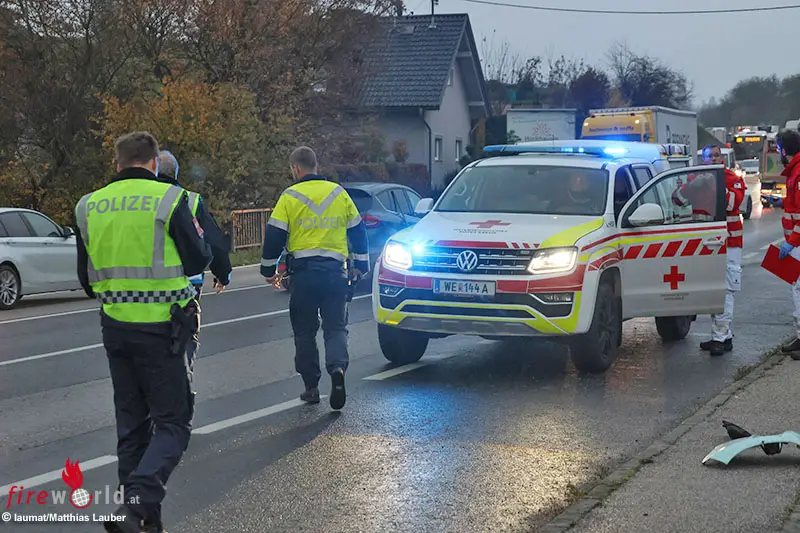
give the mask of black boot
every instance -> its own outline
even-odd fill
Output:
[[[346,399],[345,380],[344,371],[338,370],[331,374],[332,387],[330,399],[330,405],[333,410],[340,410],[345,405]]]
[[[115,510],[113,514],[118,517],[125,516],[124,520],[118,521],[104,521],[103,526],[106,532],[111,533],[141,533],[143,530],[143,519],[129,507],[124,505]]]
[[[785,353],[789,353],[793,360],[800,360],[800,338],[795,338],[790,342],[782,346],[781,350]]]
[[[705,351],[710,351],[714,345],[715,341],[711,340],[705,341],[700,343],[700,348]],[[724,352],[732,351],[733,347],[732,338],[720,343],[723,347]]]
[[[301,400],[311,404],[318,404],[320,401],[320,396],[318,388],[309,388],[302,393],[300,397]]]
[[[710,356],[721,356],[727,351],[725,348],[725,343],[718,341],[711,341],[708,349]]]

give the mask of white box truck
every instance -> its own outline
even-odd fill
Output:
[[[549,109],[511,108],[506,110],[507,128],[507,135],[517,137],[519,142],[566,140],[574,140],[576,136],[576,109]]]
[[[677,144],[688,145],[688,152],[696,163],[696,153],[698,149],[698,121],[696,112],[672,109],[658,106],[598,109],[591,109],[581,128],[581,138],[586,139],[643,142],[659,144]]]

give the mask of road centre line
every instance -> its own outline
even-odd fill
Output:
[[[293,399],[282,403],[205,425],[192,430],[192,435],[208,435],[213,433],[275,414],[297,407],[308,405],[303,400]],[[58,469],[0,487],[0,498],[6,497],[13,486],[22,487],[28,489],[43,485],[61,479],[62,470]],[[385,371],[362,379],[367,380],[382,380],[414,370],[432,363],[453,357],[452,355],[431,358],[424,363],[413,363]],[[80,463],[81,470],[85,472],[118,462],[118,457],[111,455],[106,455]],[[319,399],[324,400],[328,395],[321,395]]]
[[[0,321],[0,325],[17,323],[42,319],[51,318],[98,311],[100,309],[94,307],[90,308],[42,315],[38,315]],[[241,291],[271,287],[271,285],[265,284],[255,285],[228,289],[224,290],[220,295]],[[212,289],[203,293],[203,298],[217,295],[217,293]]]
[[[31,361],[55,357],[56,356],[63,355],[85,351],[103,347],[103,343],[100,343],[47,353],[4,361],[0,361],[0,367]],[[289,313],[289,308],[274,311],[219,321],[201,324],[201,332],[205,329],[217,326],[240,322],[250,320],[280,315]],[[367,298],[371,298],[371,294],[367,294],[353,297],[353,301]]]
[[[0,488],[0,497],[8,497],[10,491],[15,485],[19,491],[21,488],[28,489],[62,479],[62,469],[52,471],[26,479],[18,481]],[[80,463],[80,469],[84,472],[117,462],[117,457],[112,455],[106,455]]]
[[[782,238],[779,238],[764,246],[760,248],[760,250],[764,250],[768,249],[771,245],[776,245],[776,246],[782,243],[786,239]]]

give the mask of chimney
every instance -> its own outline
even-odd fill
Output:
[[[404,12],[404,5],[402,0],[395,0],[394,4],[395,10],[395,16],[398,17],[402,17]]]

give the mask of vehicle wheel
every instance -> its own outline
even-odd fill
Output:
[[[588,332],[584,335],[570,343],[570,353],[573,363],[580,373],[601,373],[606,371],[617,357],[621,340],[620,332],[622,319],[620,298],[614,294],[613,286],[610,281],[604,279],[599,287],[591,326]]]
[[[400,364],[409,364],[417,361],[425,354],[429,340],[428,336],[422,333],[387,326],[382,324],[378,324],[378,338],[380,347],[385,358],[393,363]]]
[[[751,198],[748,198],[746,209],[744,213],[743,212],[743,217],[745,220],[749,220],[751,216],[753,207]]]
[[[658,333],[663,340],[669,342],[683,340],[689,333],[693,320],[693,316],[679,316],[675,317],[656,317],[655,320]]]
[[[18,273],[9,265],[0,265],[0,310],[9,310],[15,307],[21,299],[21,283]]]

